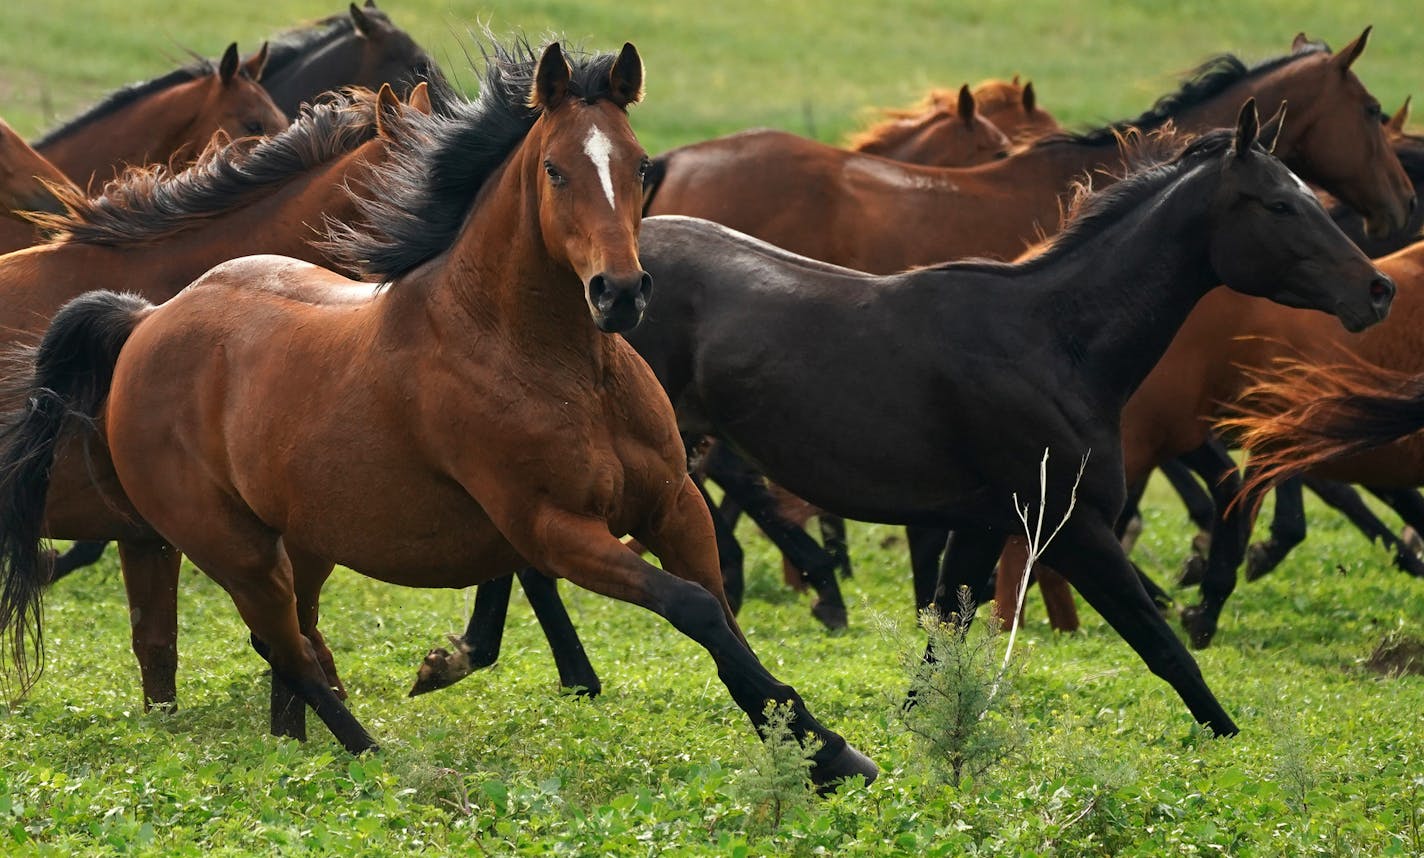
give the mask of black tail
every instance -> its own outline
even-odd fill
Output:
[[[3,420],[5,428],[0,436],[0,642],[8,645],[19,679],[18,697],[23,696],[40,676],[43,659],[42,594],[51,577],[50,561],[40,551],[46,499],[57,441],[66,427],[81,426],[89,432],[108,393],[119,352],[145,310],[153,306],[138,296],[96,291],[72,300],[56,315],[38,347],[26,349],[20,358],[33,372],[14,399],[25,404]]]
[[[665,154],[652,159],[651,163],[644,177],[643,184],[643,215],[647,215],[657,192],[666,176],[669,155]]]

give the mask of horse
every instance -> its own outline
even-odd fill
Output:
[[[674,149],[659,158],[645,213],[702,216],[806,256],[880,274],[972,255],[1011,260],[1058,225],[1065,192],[1086,172],[1097,182],[1110,181],[1102,173],[1119,168],[1117,138],[1129,126],[1151,131],[1170,120],[1183,129],[1198,131],[1229,125],[1240,102],[1250,94],[1272,112],[1288,101],[1291,119],[1276,143],[1284,163],[1366,215],[1372,235],[1384,235],[1403,227],[1415,194],[1385,137],[1378,103],[1349,69],[1367,45],[1369,29],[1337,54],[1298,36],[1290,55],[1249,68],[1230,55],[1209,61],[1176,93],[1161,100],[1143,116],[1086,134],[1047,137],[1001,160],[971,168],[936,168],[907,165],[849,152],[777,131],[746,132]]]
[[[63,206],[52,187],[72,186],[72,182],[43,156],[36,152],[4,121],[0,119],[0,215],[9,220],[0,222],[0,255],[35,243],[40,239],[34,225],[19,214],[26,211],[63,212]]]
[[[1033,82],[1020,83],[1020,76],[1015,74],[1011,81],[989,80],[977,84],[973,90],[981,114],[992,121],[1016,144],[1030,142],[1065,130],[1054,117],[1038,105]],[[932,91],[930,101],[934,100],[937,94]]]
[[[845,145],[849,150],[905,162],[933,166],[970,166],[1008,157],[1011,141],[994,123],[977,112],[975,97],[966,83],[959,91],[955,110],[939,109],[918,115],[904,116],[891,112],[886,119],[851,137]]]
[[[234,138],[272,134],[288,126],[287,119],[259,84],[268,55],[266,46],[246,61],[241,60],[236,43],[230,44],[216,66],[205,58],[149,81],[121,88],[87,111],[41,137],[32,146],[86,191],[95,192],[124,166],[154,163],[181,164],[193,161],[219,130]]]
[[[660,287],[644,325],[626,336],[662,381],[684,431],[717,436],[747,455],[776,482],[819,506],[853,519],[954,529],[931,604],[948,610],[962,586],[981,602],[1006,538],[1020,527],[1018,498],[1039,498],[1040,462],[1048,449],[1063,466],[1047,469],[1046,509],[1050,522],[1062,518],[1072,495],[1077,504],[1043,554],[1185,701],[1193,717],[1221,736],[1238,729],[1206,685],[1195,663],[1142,588],[1112,529],[1125,497],[1119,412],[1198,301],[1218,284],[1275,301],[1333,314],[1347,330],[1363,330],[1386,315],[1395,287],[1337,228],[1305,185],[1259,144],[1255,102],[1245,102],[1235,128],[1209,132],[1085,201],[1059,235],[1040,254],[1016,263],[958,261],[887,276],[872,275],[801,257],[711,222],[682,217],[648,217],[642,229],[642,259]],[[833,391],[808,381],[828,376],[841,380]]]
[[[111,285],[157,303],[173,297],[202,272],[227,259],[253,252],[278,252],[316,262],[331,260],[312,244],[325,217],[356,217],[344,184],[362,178],[369,164],[384,159],[391,126],[412,110],[430,112],[424,88],[413,91],[410,108],[400,107],[388,86],[378,94],[353,90],[306,109],[294,125],[273,137],[211,149],[196,165],[176,174],[160,166],[130,171],[92,200],[76,189],[61,196],[67,212],[39,219],[55,241],[0,257],[0,348],[8,350],[38,341],[54,312],[92,287],[95,272],[104,272]],[[132,647],[140,668],[144,706],[172,707],[176,700],[178,554],[155,540],[146,528],[137,527],[110,474],[62,460],[55,470],[46,533],[59,538],[120,541],[119,554],[132,616]],[[19,406],[21,374],[8,365],[0,376],[0,407],[7,411]],[[0,543],[10,535],[0,528]]]
[[[287,115],[296,116],[301,105],[322,93],[348,86],[358,86],[375,90],[385,83],[390,83],[399,97],[406,98],[417,84],[431,77],[435,62],[409,35],[393,24],[388,16],[376,7],[374,0],[367,0],[362,7],[352,3],[346,11],[275,36],[269,41],[270,51],[260,82],[278,108]]]
[[[379,287],[280,256],[247,257],[218,266],[162,307],[118,293],[90,293],[61,310],[38,350],[33,389],[62,391],[63,407],[30,407],[8,450],[33,464],[7,482],[34,503],[6,508],[36,529],[45,509],[42,471],[62,445],[67,410],[97,419],[122,490],[151,529],[226,588],[273,671],[273,732],[304,738],[307,704],[351,754],[376,744],[332,689],[303,623],[335,561],[387,582],[426,587],[465,587],[531,564],[591,590],[646,607],[707,648],[736,704],[760,727],[769,701],[786,702],[797,740],[816,743],[810,776],[823,787],[853,775],[875,778],[875,764],[815,719],[792,687],[779,683],[753,655],[722,596],[710,516],[689,476],[672,409],[651,372],[620,336],[639,324],[653,286],[637,255],[642,179],[648,159],[628,125],[627,108],[642,98],[643,63],[630,43],[616,55],[569,55],[554,41],[536,60],[527,44],[494,49],[478,99],[449,117],[416,124],[395,159],[372,175],[372,195],[360,201],[367,225],[334,229],[330,243],[384,282]],[[10,567],[0,611],[17,646],[42,645],[35,617],[41,575],[31,543]],[[650,566],[612,535],[632,532],[671,570]],[[171,360],[181,352],[188,370],[176,385]]]

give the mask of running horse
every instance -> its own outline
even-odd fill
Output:
[[[185,163],[193,162],[220,130],[232,139],[272,134],[288,126],[287,118],[259,84],[268,55],[266,46],[244,62],[233,42],[216,65],[204,58],[155,79],[120,89],[74,119],[53,130],[34,143],[34,148],[79,185],[93,194],[126,165]]]
[[[1282,303],[1333,314],[1352,332],[1377,323],[1387,312],[1395,288],[1335,226],[1309,189],[1258,144],[1255,103],[1247,100],[1235,129],[1209,132],[1090,197],[1046,250],[1017,264],[969,260],[879,277],[807,259],[707,221],[678,217],[645,220],[641,245],[644,263],[659,283],[659,296],[644,325],[627,336],[667,389],[684,431],[714,435],[741,450],[779,484],[823,508],[859,520],[953,528],[932,606],[952,611],[960,586],[981,602],[990,593],[989,576],[1010,534],[1021,531],[1015,499],[1039,499],[1039,461],[1051,450],[1045,506],[1049,521],[1062,519],[1076,483],[1076,507],[1044,555],[1182,698],[1194,718],[1222,736],[1238,729],[1209,689],[1195,662],[1145,592],[1112,529],[1125,500],[1120,423],[1121,406],[1161,356],[1195,304],[1217,284]],[[839,380],[833,388],[811,383],[828,376]]]
[[[306,109],[294,125],[273,137],[212,149],[196,164],[176,175],[162,166],[129,171],[101,197],[90,199],[77,189],[61,196],[68,212],[39,219],[44,228],[58,235],[51,243],[0,257],[0,349],[7,351],[38,341],[56,310],[92,287],[95,271],[104,271],[108,284],[156,303],[167,300],[212,266],[235,257],[260,252],[282,253],[316,262],[332,261],[312,243],[326,217],[355,218],[357,212],[343,186],[386,157],[389,128],[411,110],[430,111],[423,87],[412,93],[411,108],[400,107],[388,86],[379,94],[355,90]],[[135,515],[123,500],[111,473],[66,459],[53,470],[45,533],[56,538],[119,540],[119,554],[132,622],[132,647],[140,668],[144,706],[171,707],[176,700],[178,554],[131,521]],[[0,378],[0,408],[8,411],[21,406],[22,373],[6,364]],[[0,528],[0,544],[12,534]]]
[[[98,422],[122,490],[152,529],[227,589],[273,672],[273,732],[303,737],[307,704],[352,754],[376,745],[336,694],[299,617],[297,590],[326,579],[336,562],[394,584],[463,588],[531,564],[596,592],[647,607],[707,648],[737,705],[759,726],[770,700],[789,703],[796,738],[816,743],[811,778],[822,787],[852,775],[876,776],[875,764],[813,718],[794,689],[775,680],[749,648],[723,598],[710,516],[690,477],[672,409],[657,380],[621,337],[641,321],[653,285],[637,254],[642,180],[648,159],[631,131],[625,109],[642,98],[643,64],[632,44],[616,55],[567,55],[556,41],[536,60],[527,45],[494,49],[479,98],[453,116],[413,124],[394,160],[373,176],[372,196],[360,203],[370,225],[336,230],[332,242],[385,282],[378,288],[281,256],[248,257],[219,266],[162,307],[118,293],[90,293],[60,311],[38,351],[32,393],[44,389],[12,436],[9,478],[11,512],[36,534],[45,508],[43,475],[55,455],[83,455],[65,413],[85,413]],[[44,582],[36,544],[10,565],[0,609],[23,677],[42,642],[38,598]],[[658,555],[668,572],[647,564],[613,536],[630,532]],[[180,354],[187,373],[170,371]]]

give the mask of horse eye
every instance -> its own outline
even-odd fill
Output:
[[[1004,160],[1010,158],[1010,153],[1006,150],[1001,150],[997,152],[993,156],[995,160]]]
[[[1367,117],[1374,119],[1377,118],[1383,120],[1383,115],[1381,106],[1378,104],[1369,104],[1365,109]]]
[[[551,162],[546,160],[544,164],[544,169],[552,184],[556,186],[564,184],[565,178]]]
[[[1292,213],[1294,210],[1290,204],[1283,201],[1272,201],[1265,204],[1266,209],[1275,214],[1279,214],[1283,215]]]
[[[266,129],[261,121],[250,121],[244,124],[245,130],[249,135],[256,136],[261,136],[265,134]]]
[[[638,168],[638,176],[640,180],[644,179],[652,167],[652,162],[650,158],[644,157],[640,162]]]

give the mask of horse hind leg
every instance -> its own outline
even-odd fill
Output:
[[[737,704],[758,729],[766,723],[765,706],[770,700],[791,705],[790,729],[800,742],[814,741],[820,746],[812,758],[811,780],[822,789],[856,774],[872,781],[879,772],[874,763],[814,718],[795,689],[775,679],[755,656],[738,627],[723,591],[715,553],[715,538],[707,508],[689,479],[645,530],[636,534],[660,559],[667,571],[659,570],[632,554],[608,534],[604,523],[556,512],[547,513],[539,531],[543,535],[540,565],[586,589],[641,606],[659,614],[706,649],[717,664],[718,674]]]
[[[347,694],[335,668],[333,656],[318,628],[320,590],[335,566],[331,562],[288,549],[288,555],[292,570],[299,628],[304,636],[310,641],[329,688],[342,700],[347,699]],[[271,672],[270,727],[272,735],[290,737],[304,742],[306,738],[306,704],[289,684],[275,670]],[[270,651],[254,633],[251,640],[254,649],[266,659]]]
[[[119,542],[120,562],[130,614],[132,648],[139,665],[146,711],[153,707],[176,708],[177,633],[177,589],[182,555],[170,545],[161,541],[143,542]]]

